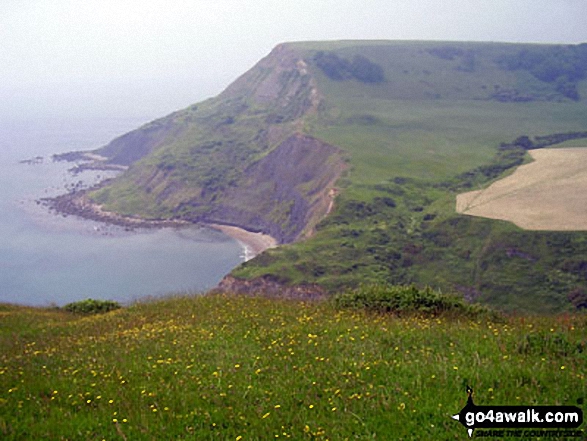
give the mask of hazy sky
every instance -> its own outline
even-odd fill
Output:
[[[354,39],[407,39],[571,43],[587,42],[587,0],[220,0],[0,0],[0,99],[3,103],[0,111],[27,114],[44,113],[67,114],[73,112],[90,115],[108,114],[155,117],[215,95],[267,53],[277,44],[284,41]]]

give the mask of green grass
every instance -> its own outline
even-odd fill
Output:
[[[379,100],[370,98],[355,98],[344,95],[335,102],[338,115],[330,121],[310,127],[312,134],[328,142],[343,148],[350,154],[352,167],[351,180],[357,184],[375,184],[392,177],[403,176],[436,181],[462,173],[491,160],[501,142],[509,142],[523,134],[546,134],[579,130],[587,126],[586,103],[568,103],[562,104],[540,103],[524,104],[466,101],[429,101]],[[375,119],[375,123],[356,124],[353,120],[358,117],[370,117]]]
[[[501,56],[516,54],[523,49],[536,48],[532,45],[433,42],[342,41],[293,43],[288,45],[307,63],[324,101],[317,114],[303,115],[303,123],[307,132],[346,151],[351,163],[350,182],[354,184],[372,184],[400,175],[431,180],[444,179],[490,161],[499,143],[524,134],[538,135],[584,129],[586,122],[585,100],[577,102],[562,102],[527,72],[503,70],[496,62]],[[276,146],[278,140],[268,143],[264,131],[292,133],[296,127],[295,121],[311,86],[305,82],[295,96],[288,96],[299,74],[288,65],[270,88],[282,88],[279,97],[271,102],[255,99],[257,88],[279,63],[276,55],[270,62],[273,67],[253,67],[228,92],[143,126],[127,144],[117,142],[98,151],[108,156],[121,155],[142,147],[133,140],[138,136],[143,143],[155,142],[152,153],[135,164],[112,185],[93,194],[94,199],[114,211],[148,217],[171,217],[189,214],[198,216],[222,203],[223,190],[244,184],[242,175],[245,169]],[[317,67],[314,58],[318,51],[334,51],[341,57],[365,56],[385,70],[386,81],[374,85],[355,81],[332,81]],[[490,100],[495,88],[536,94],[538,101],[529,103],[503,103]],[[449,60],[433,54],[448,47],[475,54],[476,64],[472,71],[462,70],[462,55]],[[584,80],[578,83],[580,91],[587,87]]]
[[[585,409],[587,360],[586,315],[521,318],[513,317],[497,320],[421,315],[395,316],[335,308],[332,303],[310,303],[260,298],[221,296],[185,297],[141,303],[102,315],[83,318],[62,311],[2,306],[0,335],[0,436],[4,439],[216,439],[228,440],[305,439],[466,439],[464,428],[449,417],[465,406],[465,385],[473,386],[477,404],[577,405]]]
[[[200,198],[200,210],[210,210],[210,199],[214,199],[226,188],[236,185],[244,168],[265,153],[267,146],[255,140],[265,121],[253,109],[241,118],[238,110],[244,103],[227,100],[209,100],[171,115],[163,119],[168,128],[161,137],[160,144],[151,154],[141,159],[111,185],[93,192],[90,196],[98,203],[104,204],[106,209],[126,215],[136,215],[148,218],[162,218],[177,217],[185,213],[177,209],[179,205],[199,196],[203,187],[211,196]],[[183,210],[194,207],[184,205]]]

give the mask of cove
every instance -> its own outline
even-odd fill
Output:
[[[233,268],[244,260],[243,248],[240,243],[220,232],[206,228],[197,227],[127,230],[123,228],[69,216],[57,215],[38,203],[39,199],[62,194],[74,185],[89,186],[106,177],[107,172],[87,171],[75,176],[68,171],[73,164],[51,161],[51,154],[69,151],[94,149],[138,125],[138,121],[118,118],[69,119],[41,118],[18,120],[3,117],[0,121],[0,302],[40,306],[59,305],[88,298],[108,299],[126,303],[145,298],[180,292],[203,292],[213,287]],[[33,164],[21,163],[22,159],[43,157]]]

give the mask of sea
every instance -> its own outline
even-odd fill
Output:
[[[85,189],[116,172],[86,171],[76,175],[70,170],[76,164],[52,161],[52,154],[99,148],[114,138],[147,122],[146,118],[132,117],[31,116],[0,116],[0,303],[40,306],[60,306],[87,298],[118,301],[122,304],[171,294],[202,293],[214,287],[224,276],[245,259],[245,251],[242,244],[218,231],[198,226],[127,231],[123,228],[52,212],[40,200],[65,193],[75,187]]]

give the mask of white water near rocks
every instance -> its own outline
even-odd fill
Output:
[[[0,117],[0,302],[45,306],[53,304],[61,305],[86,298],[109,299],[125,303],[145,297],[185,291],[200,292],[212,288],[233,268],[244,260],[243,249],[238,242],[217,231],[195,227],[180,229],[167,228],[129,232],[121,228],[69,216],[65,217],[49,212],[47,208],[36,203],[37,199],[58,195],[82,181],[82,185],[90,185],[107,176],[107,172],[91,171],[74,176],[68,171],[74,164],[50,161],[52,153],[99,148],[115,137],[140,125],[145,120],[117,118],[36,118],[28,120]],[[44,159],[34,164],[23,164],[18,162],[39,156]]]

